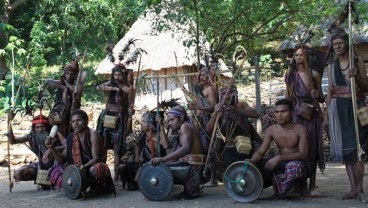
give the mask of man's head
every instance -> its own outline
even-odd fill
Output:
[[[220,89],[220,97],[219,101],[221,104],[225,98],[225,94],[226,96],[227,91],[229,91],[225,101],[224,103],[225,105],[229,105],[236,106],[238,102],[238,93],[237,89],[235,85],[228,87],[224,87]]]
[[[148,111],[142,115],[141,122],[141,130],[144,131],[149,131],[147,130],[152,129],[153,131],[157,131],[157,127],[156,116],[154,112]]]
[[[76,132],[80,132],[86,129],[88,125],[88,116],[86,112],[82,110],[78,109],[74,111],[73,112],[71,116],[71,125],[74,131]]]
[[[39,116],[34,117],[32,121],[32,130],[37,133],[43,132],[45,131],[49,131],[50,129],[50,125],[47,117],[42,115],[37,115]]]
[[[118,65],[116,65],[112,70],[111,76],[110,78],[110,82],[111,82],[128,83],[127,74],[126,76],[127,72],[127,71],[125,67]]]
[[[179,130],[182,124],[188,120],[188,117],[186,112],[183,106],[179,105],[177,105],[169,110],[167,118],[169,126],[172,130]]]
[[[290,100],[286,99],[280,99],[282,100],[278,100],[275,104],[276,105],[275,110],[275,115],[276,121],[279,125],[283,125],[287,124],[292,121],[293,110],[292,103]]]
[[[64,72],[62,76],[64,77],[66,82],[68,83],[72,83],[76,80],[78,72],[79,72],[79,68],[78,63],[77,61],[73,61],[72,63],[68,64],[64,67]]]
[[[197,82],[201,85],[207,85],[211,83],[212,80],[213,82],[214,76],[213,72],[209,69],[207,67],[203,66],[199,71],[197,77]]]
[[[335,54],[338,56],[345,54],[348,52],[349,40],[349,36],[344,29],[340,28],[335,26],[329,30],[331,35],[330,43],[330,47],[327,55],[327,59],[330,60],[334,58],[333,54]]]

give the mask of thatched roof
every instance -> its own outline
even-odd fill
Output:
[[[147,12],[146,14],[141,16],[132,26],[126,34],[114,47],[113,52],[115,59],[118,60],[118,55],[121,50],[128,41],[130,39],[140,39],[134,43],[136,48],[141,48],[147,52],[147,55],[143,54],[141,61],[141,70],[157,70],[179,66],[190,66],[197,63],[196,52],[194,43],[191,47],[186,47],[183,43],[188,40],[193,39],[187,32],[182,31],[167,31],[157,32],[154,27],[155,22],[157,18],[161,18],[160,21],[165,21],[161,14],[157,16],[154,12]],[[110,74],[113,67],[113,64],[106,58],[97,66],[96,74]],[[136,71],[138,68],[138,60],[137,63],[126,66]],[[177,62],[176,64],[175,53],[177,58]]]
[[[368,22],[360,26],[355,28],[355,30],[353,34],[353,40],[355,44],[364,44],[368,43],[368,36],[367,32],[368,30]],[[330,24],[331,23],[325,23],[319,26],[319,30],[321,30],[325,31],[325,33],[322,38],[318,39],[316,38],[312,38],[312,40],[310,44],[314,47],[328,47],[329,45],[330,36],[328,32],[327,33],[327,29]],[[283,41],[280,45],[279,50],[282,51],[289,50],[293,50],[297,47],[298,43],[298,32],[300,35],[301,31],[299,31],[305,29],[303,28],[299,28],[292,36],[294,37]]]

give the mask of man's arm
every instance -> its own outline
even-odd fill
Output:
[[[250,160],[251,163],[255,164],[261,160],[269,148],[272,141],[272,132],[274,127],[272,126],[268,128],[265,133],[265,137],[260,148],[255,152]]]
[[[359,73],[356,77],[356,80],[358,85],[363,91],[367,92],[368,90],[368,81],[366,71],[365,65],[363,60],[359,57],[358,60],[358,67]]]
[[[92,159],[87,163],[83,165],[83,168],[87,169],[94,165],[95,164],[103,161],[104,154],[103,143],[102,139],[99,134],[95,131],[91,129],[90,131],[91,135],[91,140],[92,150],[91,148],[92,155]]]
[[[155,164],[157,164],[159,162],[174,161],[179,159],[189,154],[190,152],[191,147],[192,143],[191,132],[187,125],[183,124],[181,128],[180,129],[180,140],[181,148],[180,148],[176,151],[164,157],[160,158],[153,158],[151,161]]]
[[[253,108],[249,106],[246,102],[239,102],[237,106],[237,107],[236,111],[243,115],[248,117],[251,118],[258,118],[259,116],[258,112]]]
[[[211,117],[210,119],[206,125],[206,131],[207,133],[211,133],[212,134],[214,126],[215,126],[216,118],[218,116],[222,116],[217,114],[221,114],[220,110],[222,110],[222,107],[220,103],[219,103],[215,105],[215,109],[213,113],[212,112]]]

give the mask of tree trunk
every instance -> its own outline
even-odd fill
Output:
[[[4,6],[4,12],[1,19],[1,23],[8,24],[9,22],[9,18],[11,11],[14,11],[18,6],[26,1],[27,0],[17,0],[10,4],[10,0],[6,0]],[[5,78],[5,76],[9,70],[9,69],[6,62],[6,57],[4,56],[0,56],[0,80],[4,80]],[[5,48],[7,45],[8,44],[7,39],[7,35],[5,31],[1,29],[0,30],[0,48]]]

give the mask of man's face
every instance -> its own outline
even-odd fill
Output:
[[[65,81],[68,83],[73,83],[75,79],[75,73],[71,73],[68,72],[64,73]]]
[[[295,58],[296,64],[304,64],[304,55],[302,49],[298,49],[295,54]]]
[[[141,123],[141,130],[144,131],[148,131],[149,130],[149,126],[148,123],[146,123],[142,118],[140,125]]]
[[[39,123],[40,124],[35,124],[34,128],[36,133],[40,133],[44,131],[46,131],[47,127],[45,124]]]
[[[168,120],[169,127],[173,130],[176,131],[174,130],[179,130],[182,124],[182,122],[180,118],[181,117],[176,116],[172,114],[168,114],[167,120]]]
[[[76,132],[80,132],[86,129],[87,127],[87,123],[88,125],[87,121],[83,120],[81,116],[77,114],[75,115],[73,115],[71,119],[71,125],[74,131]]]
[[[199,84],[206,84],[208,80],[207,71],[205,69],[201,69],[199,76]]]
[[[277,105],[275,111],[275,116],[277,124],[282,125],[284,125],[288,123],[292,120],[292,112],[290,110],[288,105]]]
[[[347,52],[348,47],[347,43],[344,39],[338,38],[334,40],[333,39],[332,45],[333,43],[333,48],[335,52],[338,56],[343,54]]]
[[[123,77],[122,73],[121,73],[117,71],[115,71],[113,75],[114,79],[118,82],[121,82],[122,81],[122,77]]]

